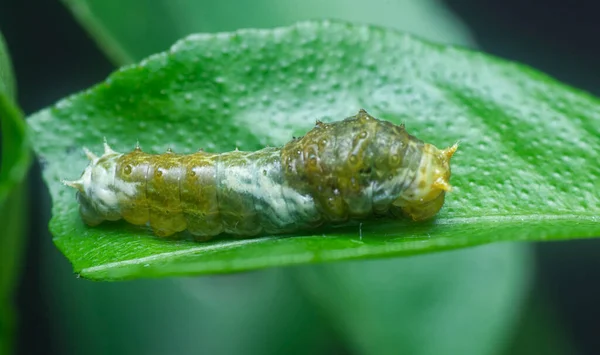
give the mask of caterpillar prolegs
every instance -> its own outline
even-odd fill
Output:
[[[280,148],[267,148],[253,152],[233,151],[219,154],[203,152],[183,155],[170,152],[157,155],[144,153],[139,147],[127,154],[115,152],[105,143],[105,152],[100,158],[84,148],[90,161],[79,180],[62,182],[78,190],[77,196],[83,221],[90,226],[121,219],[136,225],[149,225],[156,235],[163,237],[186,230],[203,240],[224,233],[241,236],[285,233],[316,227],[326,223],[335,224],[381,216],[407,216],[417,221],[431,218],[443,207],[445,192],[450,191],[450,159],[457,149],[457,145],[441,150],[408,134],[403,127],[373,117],[361,109],[357,115],[332,123],[319,122],[303,137],[294,139]]]

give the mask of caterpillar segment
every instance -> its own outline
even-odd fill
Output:
[[[261,234],[280,234],[313,228],[326,224],[337,224],[379,217],[407,216],[415,221],[430,219],[443,207],[446,192],[450,191],[450,160],[458,145],[441,150],[407,133],[404,126],[377,119],[361,109],[357,115],[332,123],[318,122],[304,137],[294,139],[280,148],[266,148],[254,152],[234,151],[219,154],[201,151],[185,155],[171,152],[156,155],[143,152],[138,145],[133,151],[124,154],[113,151],[105,141],[103,155],[97,156],[84,147],[84,151],[90,162],[79,179],[62,183],[77,190],[80,214],[86,225],[94,226],[104,221],[124,220],[135,225],[148,225],[158,237],[167,237],[186,230],[200,240],[207,240],[222,233],[248,238]]]

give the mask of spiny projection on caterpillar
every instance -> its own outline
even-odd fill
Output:
[[[62,182],[78,190],[77,195],[81,217],[86,224],[94,226],[104,221],[124,220],[135,225],[149,225],[156,236],[165,237],[187,230],[199,240],[207,240],[222,233],[248,237],[260,234],[281,234],[317,227],[326,224],[342,224],[351,220],[358,221],[379,217],[407,216],[418,222],[431,218],[442,208],[446,192],[450,190],[450,159],[457,149],[457,144],[442,150],[407,133],[404,126],[377,119],[361,109],[357,115],[332,123],[317,122],[313,129],[301,138],[295,138],[280,148],[266,148],[254,152],[234,151],[223,153],[200,152],[184,155],[171,152],[157,155],[145,153],[137,146],[132,152],[124,154],[113,151],[105,141],[104,154],[99,157],[83,148],[90,161],[79,180]]]

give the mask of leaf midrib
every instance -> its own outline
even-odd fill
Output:
[[[600,222],[600,212],[597,214],[574,214],[570,213],[566,214],[537,214],[533,213],[529,214],[509,214],[464,217],[440,218],[436,220],[435,224],[465,224],[485,222],[504,223],[511,223],[527,221],[556,220],[583,220],[595,222]]]
[[[265,241],[270,241],[284,238],[285,237],[270,236],[258,238],[239,240],[227,241],[217,244],[203,245],[199,244],[198,246],[175,251],[166,252],[150,255],[145,257],[116,261],[85,268],[81,269],[81,273],[92,273],[105,270],[108,270],[116,267],[140,264],[146,262],[157,261],[183,255],[193,254],[199,252],[206,253],[215,250],[226,250],[234,247],[238,247],[243,245],[259,243]]]
[[[303,238],[299,236],[295,237],[283,236],[269,236],[258,238],[241,240],[227,241],[218,244],[202,245],[175,251],[165,252],[144,257],[122,260],[98,265],[81,269],[82,274],[91,274],[121,267],[166,260],[180,256],[191,255],[198,253],[205,253],[216,250],[225,250],[240,246],[268,241],[272,241],[285,238]],[[512,224],[516,221],[564,220],[567,221],[579,220],[595,222],[600,222],[600,216],[596,215],[581,215],[567,214],[563,215],[551,214],[531,214],[527,215],[506,215],[490,216],[472,217],[444,218],[436,221],[437,224],[453,224],[457,223],[464,224],[475,223],[480,221],[508,224]],[[305,236],[304,238],[310,238],[315,236]],[[323,238],[319,235],[318,238]]]

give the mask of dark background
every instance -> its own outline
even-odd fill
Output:
[[[528,64],[562,81],[595,94],[600,95],[600,1],[586,1],[534,0],[445,0],[446,5],[469,27],[480,49],[494,55]],[[60,1],[37,1],[33,12],[31,2],[20,0],[0,0],[0,29],[6,38],[18,80],[19,102],[25,113],[29,114],[53,103],[63,97],[88,87],[104,79],[114,68]],[[600,240],[541,243],[536,245],[537,275],[533,292],[544,296],[570,342],[579,354],[600,354],[600,273]],[[18,295],[20,325],[17,351],[21,354],[43,353],[47,354],[60,353],[59,344],[54,343],[49,330],[52,326],[40,293],[40,239],[47,236],[46,223],[32,223],[30,229],[29,238]],[[47,191],[43,188],[39,165],[35,165],[30,175],[30,198],[31,214],[34,218],[47,219],[47,215],[38,207],[41,198],[47,199]]]

